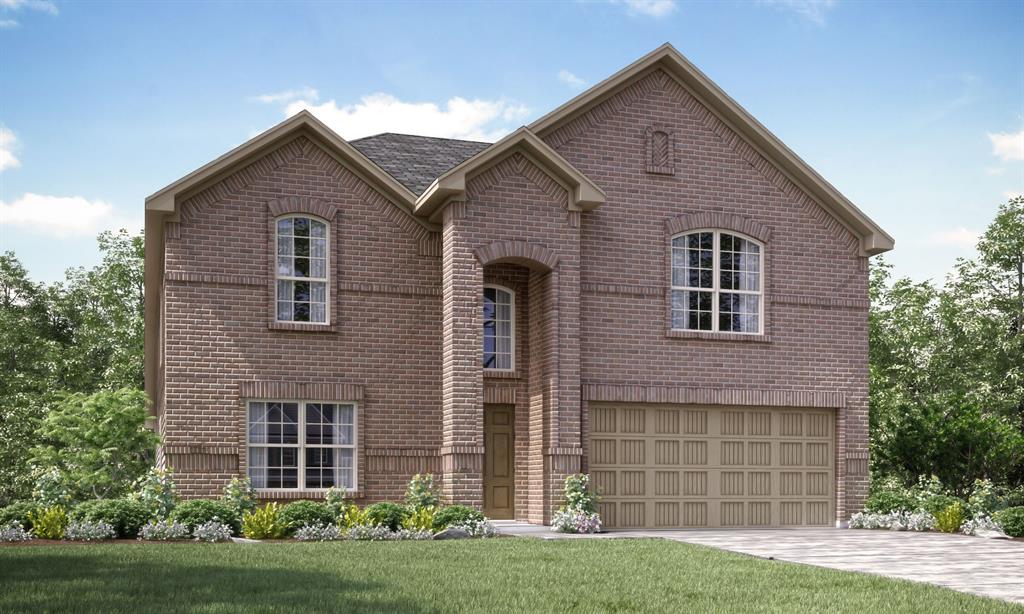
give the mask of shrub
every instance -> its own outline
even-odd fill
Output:
[[[999,505],[1000,509],[1004,509],[1014,507],[1024,507],[1024,486],[1021,486],[1014,489],[1008,490],[999,497]]]
[[[572,533],[592,533],[599,532],[601,528],[601,520],[599,515],[595,512],[588,512],[581,510],[575,510],[563,508],[555,513],[552,522],[552,530],[557,532]]]
[[[309,525],[299,528],[295,533],[295,538],[300,541],[334,541],[342,539],[342,530],[337,525],[331,524],[325,525]]]
[[[151,517],[161,519],[168,516],[177,503],[176,487],[173,478],[173,470],[154,467],[136,481],[133,487],[132,499],[139,502],[149,510]]]
[[[935,527],[938,531],[946,533],[954,533],[958,531],[966,518],[963,505],[958,500],[935,515]]]
[[[403,529],[418,531],[423,530],[431,530],[433,527],[435,514],[432,507],[424,507],[410,512],[402,522]]]
[[[234,530],[228,525],[217,520],[210,520],[196,526],[193,532],[193,536],[196,541],[215,542],[227,541],[231,539]]]
[[[295,501],[284,506],[280,511],[280,520],[289,535],[301,527],[320,524],[332,524],[337,520],[333,511],[326,503],[310,501]]]
[[[178,522],[162,519],[164,520],[154,520],[141,528],[139,539],[142,540],[159,541],[182,540],[190,537],[191,532],[187,526]]]
[[[408,510],[403,506],[393,503],[378,503],[366,507],[364,513],[368,524],[376,526],[383,526],[392,531],[397,531],[401,526],[403,521],[408,514]]]
[[[26,501],[12,503],[5,508],[0,509],[0,527],[7,526],[13,522],[17,523],[25,529],[29,531],[32,527],[29,514],[39,509],[40,506],[35,503]]]
[[[408,485],[405,497],[405,503],[414,511],[425,509],[433,509],[438,506],[439,500],[438,489],[431,474],[417,474],[413,476]]]
[[[70,518],[77,521],[104,522],[112,526],[119,537],[126,538],[133,538],[137,536],[139,531],[152,517],[150,509],[147,505],[139,501],[128,499],[109,499],[105,500],[92,500],[81,503],[71,510]]]
[[[423,540],[432,539],[433,535],[432,531],[412,531],[403,529],[396,531],[392,531],[387,527],[382,525],[380,526],[358,526],[350,528],[345,535],[348,539],[360,541],[389,541],[412,540]]]
[[[169,520],[179,522],[183,524],[193,531],[200,525],[216,520],[230,527],[233,534],[239,533],[241,529],[240,518],[232,507],[220,501],[208,500],[190,500],[178,504],[169,516]]]
[[[1001,507],[998,495],[991,481],[986,479],[975,479],[971,493],[967,501],[967,506],[966,511],[970,517],[975,518],[990,515]]]
[[[914,511],[918,506],[915,498],[905,491],[899,491],[887,489],[879,489],[871,494],[868,498],[865,504],[865,511],[872,513],[876,513],[887,514],[892,512],[905,511]]]
[[[347,506],[339,516],[337,522],[340,527],[344,529],[349,529],[358,526],[368,525],[369,523],[365,510],[361,510],[357,505],[353,504]]]
[[[15,521],[4,525],[0,524],[0,542],[17,542],[32,540],[32,534]]]
[[[33,487],[32,498],[44,507],[51,507],[56,505],[65,506],[71,505],[73,501],[73,496],[67,475],[58,468],[51,468],[38,476]]]
[[[941,513],[954,506],[959,506],[961,515],[964,511],[964,506],[961,500],[953,496],[941,494],[933,494],[924,498],[921,503],[920,508],[928,512],[937,517]]]
[[[107,522],[101,521],[79,520],[77,521],[71,521],[67,526],[64,532],[64,538],[68,540],[77,541],[97,541],[115,538],[117,534],[113,526]]]
[[[453,505],[444,507],[434,514],[433,525],[433,530],[442,530],[450,526],[462,525],[468,522],[479,522],[485,520],[484,515],[479,511],[473,508],[461,505]]]
[[[47,508],[34,511],[29,513],[29,519],[32,525],[32,530],[37,537],[44,539],[60,539],[64,536],[64,531],[68,523],[67,513],[63,507],[58,505]]]
[[[257,494],[248,477],[242,478],[235,477],[231,481],[223,490],[222,500],[235,509],[239,517],[244,517],[245,513],[249,512],[253,512],[258,508],[257,499]]]
[[[923,509],[912,512],[906,510],[887,513],[874,513],[868,512],[855,514],[851,517],[850,528],[855,529],[882,529],[920,531],[928,531],[933,528],[935,521],[934,517]]]
[[[242,522],[242,533],[246,538],[255,539],[281,539],[287,534],[287,525],[282,521],[279,504],[271,502],[262,507],[252,511],[245,512]]]
[[[597,508],[598,496],[590,488],[590,479],[588,475],[580,473],[567,476],[564,483],[564,491],[566,502],[566,508],[570,510],[587,512],[588,513],[597,513]]]
[[[1011,537],[1024,537],[1024,506],[1016,506],[1007,508],[996,513],[994,519],[1001,527],[1004,533]]]
[[[348,498],[348,491],[344,488],[337,488],[332,486],[328,488],[325,494],[325,503],[332,511],[336,519],[340,517],[353,505]]]

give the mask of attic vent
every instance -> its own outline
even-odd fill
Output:
[[[646,130],[646,172],[654,174],[674,175],[674,142],[673,133],[668,129],[654,125]]]

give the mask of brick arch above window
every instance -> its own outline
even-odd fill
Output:
[[[554,270],[558,263],[558,256],[549,249],[541,245],[522,241],[507,240],[494,242],[488,245],[477,248],[474,253],[482,266],[504,262],[523,265],[531,269],[543,272]]]
[[[736,232],[747,235],[765,244],[769,242],[771,237],[771,229],[751,219],[734,214],[717,212],[702,212],[698,213],[685,214],[666,219],[666,228],[668,236],[673,236],[686,231],[710,228]]]
[[[318,198],[303,196],[292,196],[273,200],[268,202],[269,211],[272,217],[277,217],[289,214],[309,214],[331,221],[337,213],[337,206]]]

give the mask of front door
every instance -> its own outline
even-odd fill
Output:
[[[484,405],[484,424],[485,448],[483,485],[484,489],[484,514],[490,519],[514,519],[514,405]]]

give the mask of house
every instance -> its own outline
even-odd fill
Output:
[[[173,467],[185,497],[216,496],[232,477],[248,475],[266,500],[319,498],[328,486],[348,487],[361,502],[400,500],[411,474],[429,472],[438,477],[447,500],[482,507],[489,517],[546,523],[560,502],[564,476],[587,471],[602,494],[601,511],[607,527],[722,527],[834,525],[862,506],[867,490],[868,257],[892,249],[894,240],[670,46],[666,44],[536,121],[493,144],[393,134],[346,141],[307,112],[299,113],[146,199],[146,385],[162,440],[160,462]]]

